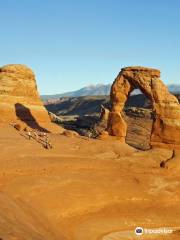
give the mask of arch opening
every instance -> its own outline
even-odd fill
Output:
[[[152,100],[148,97],[138,88],[134,88],[130,93],[124,106],[123,111],[123,117],[125,121],[127,126],[127,130],[126,134],[125,141],[129,145],[141,150],[149,150],[151,147],[150,141],[153,124],[153,107]]]

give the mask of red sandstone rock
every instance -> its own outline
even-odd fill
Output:
[[[68,137],[78,137],[79,135],[76,131],[70,130],[64,130],[62,134],[63,135],[67,136]]]
[[[0,68],[0,113],[1,119],[0,117],[0,122],[9,123],[13,121],[18,122],[27,126],[37,129],[41,131],[60,132],[63,130],[56,125],[51,123],[50,119],[47,112],[42,103],[38,92],[36,83],[35,76],[31,69],[30,69],[24,65],[15,65],[7,65]]]
[[[152,132],[151,139],[151,144],[161,143],[172,144],[180,144],[180,106],[178,101],[175,96],[169,93],[167,88],[160,79],[160,71],[155,69],[140,67],[126,67],[128,68],[123,68],[115,80],[111,88],[111,96],[112,108],[109,116],[108,127],[108,131],[110,135],[117,136],[121,138],[124,142],[126,136],[127,128],[126,124],[122,117],[122,111],[130,93],[133,89],[138,88],[152,101],[153,109],[155,116]]]

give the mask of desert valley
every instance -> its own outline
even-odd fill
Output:
[[[155,239],[180,240],[180,109],[178,92],[174,96],[160,79],[160,71],[155,69],[140,67],[128,67],[122,69],[112,84],[110,96],[90,96],[67,99],[46,100],[44,105],[40,98],[34,73],[28,66],[17,64],[11,64],[0,68],[0,163],[1,167],[0,176],[0,240],[116,240]],[[134,230],[138,227],[155,231],[148,234],[137,235]],[[144,95],[129,95],[137,87]],[[164,229],[164,232],[158,232],[157,229]]]

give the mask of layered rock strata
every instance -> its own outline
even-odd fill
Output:
[[[24,65],[16,64],[18,65],[11,64],[0,68],[0,122],[3,123],[19,122],[20,123],[35,129],[42,131],[47,131],[54,132],[59,131],[59,127],[54,124],[52,124],[47,112],[42,103],[38,92],[37,87],[35,76],[32,70]]]

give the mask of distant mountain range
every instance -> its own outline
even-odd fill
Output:
[[[111,84],[104,85],[102,84],[99,84],[95,85],[91,85],[87,86],[75,91],[63,93],[62,94],[48,95],[42,95],[41,97],[43,101],[46,101],[50,99],[57,99],[63,97],[72,97],[89,96],[94,96],[109,95],[110,92]]]
[[[169,87],[168,88],[170,92],[179,94],[180,92],[180,85],[178,84],[172,84],[167,86]]]
[[[72,97],[89,96],[96,96],[109,95],[111,86],[111,84],[105,84],[107,85],[100,84],[96,84],[98,85],[90,85],[88,86],[75,91],[63,93],[62,94],[46,95],[42,95],[41,98],[44,101],[52,100],[54,99],[58,99],[62,97]],[[173,93],[180,93],[180,85],[176,84],[170,84],[172,85],[168,85],[169,91]],[[137,89],[133,91],[133,95],[137,95],[137,94],[141,93],[139,89]]]

